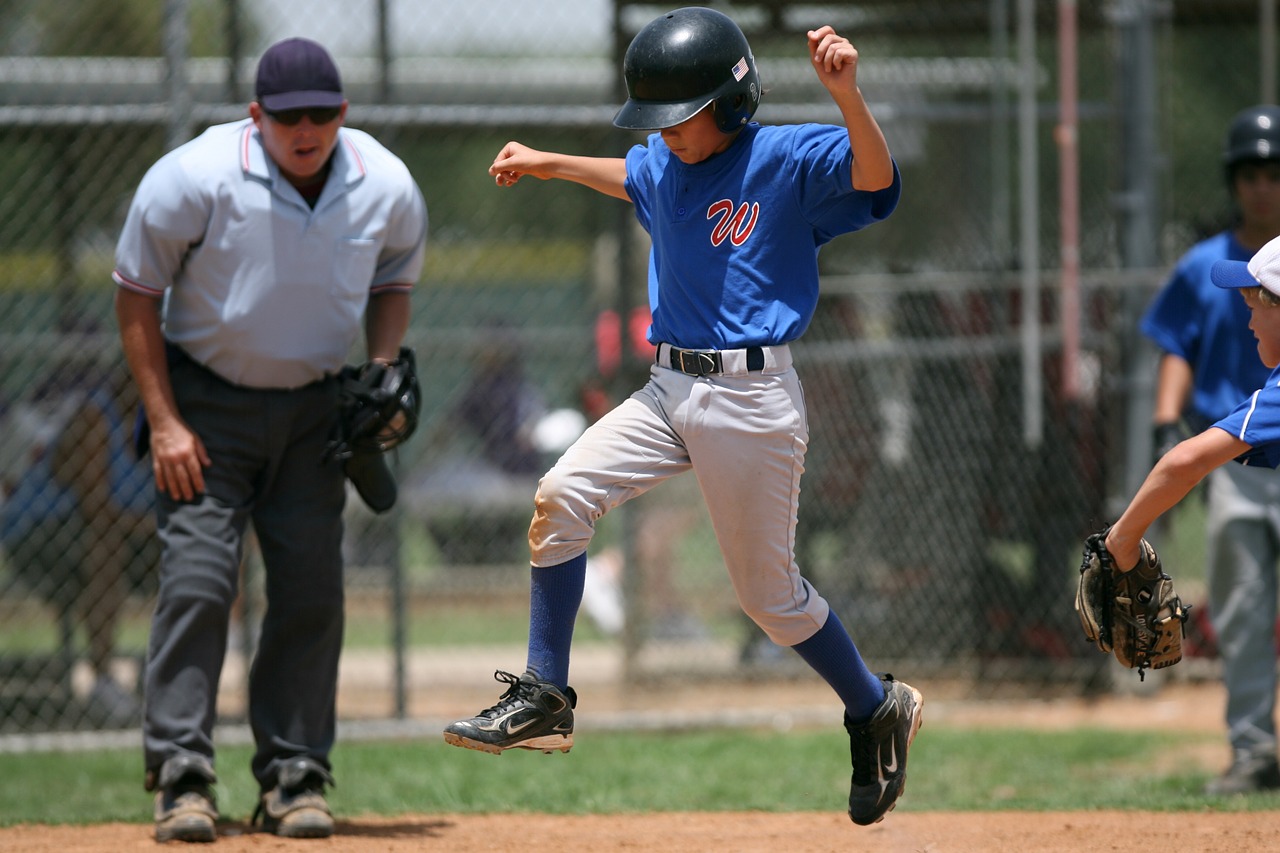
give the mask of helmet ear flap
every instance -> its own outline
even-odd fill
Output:
[[[738,92],[720,97],[712,102],[715,119],[719,130],[725,133],[732,133],[744,127],[749,121],[755,111],[755,105],[751,95],[745,92]]]

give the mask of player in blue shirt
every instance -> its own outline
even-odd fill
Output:
[[[803,396],[788,344],[805,333],[818,297],[818,250],[832,238],[883,220],[897,205],[901,182],[887,145],[856,84],[857,50],[827,26],[807,33],[811,65],[842,114],[844,125],[764,126],[751,122],[761,94],[750,45],[732,19],[707,8],[683,8],[659,17],[637,33],[623,60],[629,98],[613,121],[620,128],[658,130],[620,159],[541,152],[512,141],[503,148],[489,170],[499,186],[512,186],[524,177],[568,180],[633,203],[639,221],[652,237],[648,287],[652,321],[648,337],[658,350],[647,385],[591,426],[540,481],[529,537],[532,554],[530,632],[526,673],[495,673],[509,688],[495,706],[446,727],[444,738],[451,744],[494,753],[513,748],[566,752],[572,745],[574,693],[567,683],[572,632],[583,589],[587,549],[600,516],[676,475],[692,470],[703,494],[730,578],[743,609],[776,644],[794,648],[843,700],[853,762],[849,814],[857,824],[877,823],[894,805],[903,788],[908,748],[921,722],[922,696],[902,681],[869,670],[836,614],[800,572],[793,555],[799,492],[809,434]]]
[[[1233,118],[1226,135],[1223,160],[1226,182],[1238,219],[1231,227],[1199,242],[1183,255],[1142,319],[1141,331],[1162,349],[1153,410],[1156,458],[1183,438],[1182,423],[1197,434],[1232,411],[1242,399],[1264,384],[1270,371],[1257,357],[1255,340],[1248,326],[1249,310],[1236,293],[1213,286],[1210,269],[1219,260],[1245,261],[1280,232],[1280,106],[1261,105],[1242,110]],[[1280,787],[1275,716],[1277,681],[1276,630],[1277,564],[1280,559],[1280,526],[1273,510],[1280,505],[1280,479],[1255,467],[1234,465],[1217,468],[1207,478],[1206,566],[1208,589],[1207,611],[1216,635],[1227,696],[1225,716],[1233,759],[1226,772],[1206,785],[1206,794],[1223,795]]]
[[[1258,355],[1271,372],[1264,384],[1221,419],[1202,432],[1175,445],[1158,460],[1130,503],[1106,535],[1106,546],[1123,572],[1137,565],[1140,541],[1151,524],[1181,501],[1206,475],[1234,460],[1241,465],[1273,469],[1280,466],[1280,278],[1280,238],[1275,238],[1263,246],[1249,261],[1219,260],[1211,268],[1211,281],[1220,288],[1238,290],[1250,312],[1248,327],[1256,338]],[[1255,602],[1257,606],[1270,610],[1274,618],[1275,600]]]

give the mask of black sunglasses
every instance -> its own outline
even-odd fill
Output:
[[[286,126],[294,126],[300,123],[304,115],[315,125],[323,125],[333,121],[340,115],[341,107],[332,108],[306,108],[277,111],[265,110],[266,114],[275,122]]]

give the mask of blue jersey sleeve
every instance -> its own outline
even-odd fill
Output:
[[[792,148],[794,183],[797,205],[813,226],[817,243],[821,245],[842,234],[861,229],[890,215],[896,207],[901,195],[901,178],[895,161],[891,186],[872,192],[853,190],[851,173],[853,158],[846,130],[842,127],[812,124],[792,126]]]
[[[651,231],[651,221],[650,198],[646,187],[641,183],[640,179],[643,174],[643,166],[650,149],[644,145],[638,144],[630,149],[625,157],[626,171],[624,187],[633,204],[637,219],[646,232]]]
[[[1280,368],[1272,373],[1266,385],[1252,394],[1226,417],[1213,425],[1250,445],[1251,449],[1235,460],[1242,464],[1275,469],[1280,466]]]
[[[1151,302],[1140,322],[1140,330],[1163,351],[1180,357],[1192,364],[1196,362],[1198,354],[1198,343],[1202,337],[1201,322],[1206,317],[1199,290],[1184,260],[1175,270],[1167,283]]]

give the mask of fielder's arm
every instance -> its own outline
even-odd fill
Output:
[[[1213,427],[1180,443],[1157,462],[1124,512],[1110,529],[1105,541],[1106,548],[1113,555],[1118,569],[1128,571],[1138,564],[1140,553],[1140,542],[1150,525],[1163,514],[1175,506],[1210,472],[1249,450],[1251,446],[1223,430]]]

